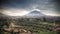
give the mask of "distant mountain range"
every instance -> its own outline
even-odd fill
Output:
[[[4,16],[3,17],[15,18],[41,18],[45,17],[50,18],[56,18],[60,17],[60,16],[52,16],[46,15],[40,12],[40,11],[35,10],[33,11],[32,11],[29,13],[23,16],[8,16],[4,14],[3,15],[1,12],[0,17]]]

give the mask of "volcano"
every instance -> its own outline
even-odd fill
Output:
[[[40,17],[45,16],[44,14],[39,11],[35,10],[33,11],[32,11],[29,13],[23,16],[25,17],[29,17],[36,18]]]

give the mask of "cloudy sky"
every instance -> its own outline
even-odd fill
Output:
[[[11,16],[22,16],[27,14],[33,10],[41,10],[39,11],[46,15],[59,16],[60,16],[59,11],[56,11],[55,6],[55,2],[51,3],[50,1],[52,0],[8,0],[7,2],[7,0],[4,2],[2,2],[1,9],[2,7],[2,11],[0,10],[1,13]]]

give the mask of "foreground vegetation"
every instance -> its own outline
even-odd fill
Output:
[[[55,23],[54,22],[50,23],[52,22],[48,22],[38,19],[8,19],[6,20],[2,20],[0,21],[1,25],[0,26],[0,30],[2,27],[3,29],[5,25],[6,26],[8,27],[12,24],[10,23],[14,23],[19,26],[22,26],[22,29],[24,29],[31,32],[33,34],[56,34],[55,30],[54,32],[53,30],[55,26]],[[2,33],[6,34],[4,32],[4,31]],[[1,33],[1,29],[0,31]],[[19,28],[19,27],[18,26],[18,28]]]

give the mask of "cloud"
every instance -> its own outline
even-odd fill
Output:
[[[9,9],[7,10],[2,10],[5,12],[1,12],[4,14],[10,16],[22,16],[29,13],[27,10],[24,10],[20,9],[22,10],[18,9]]]
[[[3,2],[0,7],[3,8],[3,10],[6,10],[7,9],[7,10],[14,10],[14,9],[18,9],[21,10],[22,8],[23,10],[29,10],[30,11],[30,10],[37,9],[41,10],[41,12],[46,12],[47,11],[49,13],[50,12],[54,14],[53,12],[55,12],[55,13],[60,13],[56,11],[54,8],[55,8],[55,3],[54,2],[52,3],[50,2],[50,0],[7,0],[5,1],[3,0],[2,2]],[[42,10],[46,10],[46,11],[42,11]],[[15,11],[11,11],[11,12],[15,12]],[[20,10],[19,12],[21,12]],[[49,11],[48,10],[49,10]],[[51,11],[52,11],[52,12]]]
[[[6,9],[7,7],[7,9],[9,8],[13,8],[26,9],[31,9],[37,5],[39,5],[36,7],[39,7],[41,9],[46,9],[48,7],[52,7],[48,4],[48,0],[9,0],[9,3],[7,0],[7,4],[6,2],[2,7]],[[47,7],[46,8],[46,6],[47,6]]]

